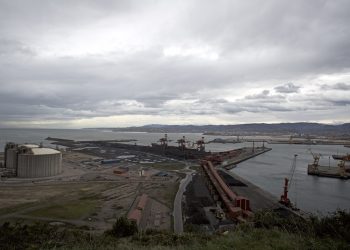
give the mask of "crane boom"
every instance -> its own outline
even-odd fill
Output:
[[[297,157],[299,155],[295,154],[294,157],[291,168],[291,171],[289,181],[289,185],[288,187],[290,188],[294,175],[296,167],[296,163]]]

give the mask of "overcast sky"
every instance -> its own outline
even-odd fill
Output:
[[[240,0],[214,1],[155,1],[105,0],[85,1],[0,0],[0,127],[47,127],[64,128],[134,126],[148,124],[226,124],[261,122],[295,122],[304,121],[330,123],[350,122],[350,0],[244,1]]]

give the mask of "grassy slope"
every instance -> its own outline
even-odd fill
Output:
[[[126,218],[123,224],[101,235],[90,235],[86,228],[66,228],[51,226],[47,224],[27,225],[0,225],[0,249],[118,249],[149,249],[153,250],[188,249],[201,249],[206,250],[217,249],[221,250],[228,249],[287,249],[350,249],[350,212],[339,211],[329,216],[320,218],[311,217],[306,220],[298,217],[286,217],[274,212],[267,211],[255,215],[253,224],[246,224],[238,225],[235,230],[224,235],[210,235],[198,232],[194,233],[185,233],[181,235],[176,235],[169,232],[149,231],[137,233],[129,237],[121,238],[120,232],[125,232],[128,222]]]
[[[30,212],[25,215],[27,215],[39,217],[51,218],[62,219],[79,219],[90,214],[94,212],[96,208],[97,202],[93,200],[76,200],[72,201],[68,201],[62,204],[56,204],[43,208],[38,209]]]
[[[298,233],[292,233],[277,228],[273,229],[248,227],[243,226],[225,235],[209,235],[197,233],[185,233],[181,236],[165,232],[153,232],[146,234],[140,234],[126,238],[117,238],[107,235],[90,236],[89,233],[79,230],[64,230],[43,225],[28,227],[15,227],[10,230],[2,227],[0,237],[0,248],[3,249],[35,249],[39,248],[44,249],[124,249],[176,250],[199,249],[208,250],[221,249],[242,249],[246,250],[275,249],[349,249],[349,242],[332,237],[325,237],[321,238],[306,234]]]
[[[237,249],[248,250],[273,249],[283,249],[287,250],[302,249],[346,249],[346,243],[330,239],[319,239],[311,237],[274,230],[262,229],[255,229],[246,231],[235,231],[223,236],[213,236],[207,239],[195,234],[189,235],[184,235],[183,238],[169,235],[167,236],[153,236],[146,240],[136,238],[136,237],[131,238],[117,239],[110,237],[97,237],[80,239],[75,242],[56,244],[52,242],[47,242],[41,246],[45,249],[121,249],[129,250],[127,249],[172,250],[178,249],[188,250],[193,249],[212,250],[216,249],[225,250]]]

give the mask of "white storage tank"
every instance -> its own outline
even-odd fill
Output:
[[[34,147],[34,145],[23,145],[18,148],[18,154],[17,173],[17,177],[28,178],[47,177],[59,174],[62,172],[62,156],[61,152],[50,148]]]

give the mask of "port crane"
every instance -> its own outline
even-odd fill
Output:
[[[167,134],[165,134],[164,137],[159,139],[160,144],[165,147],[169,146],[168,145],[169,140],[168,139]]]
[[[341,160],[338,165],[339,170],[339,174],[344,177],[345,175],[346,177],[346,175],[345,160]]]
[[[339,173],[342,177],[345,177],[347,174],[347,170],[345,166],[345,162],[350,161],[350,154],[346,154],[348,155],[343,156],[340,158],[340,162],[338,163]]]
[[[186,148],[186,144],[190,142],[191,141],[186,141],[186,139],[184,135],[183,137],[177,140],[178,146],[183,152]]]
[[[312,165],[313,169],[314,170],[318,170],[319,162],[321,156],[322,158],[322,155],[318,153],[319,154],[317,154],[311,151],[313,150],[309,149],[310,152],[314,159],[314,161]]]
[[[199,140],[197,140],[195,144],[197,145],[197,150],[202,152],[205,151],[205,144],[204,137],[203,137]]]
[[[288,179],[287,176],[284,180],[284,189],[283,193],[280,198],[280,203],[295,210],[297,210],[296,209],[288,197],[288,192],[291,186],[291,185],[294,175],[296,167],[297,156],[299,155],[295,154],[293,160],[290,172],[290,175]]]

